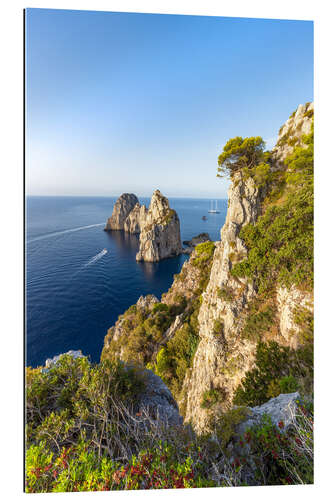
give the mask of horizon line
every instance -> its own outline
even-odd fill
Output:
[[[122,195],[64,195],[60,194],[56,195],[50,195],[30,194],[25,194],[25,198],[32,197],[50,197],[55,198],[60,197],[64,197],[71,198],[69,197],[94,198],[114,198],[118,197],[118,198]],[[171,198],[184,199],[184,198],[191,199],[207,199],[207,200],[219,198],[217,199],[223,199],[227,200],[228,198],[216,196],[205,197],[195,196],[167,196],[167,198]],[[148,196],[143,195],[139,195],[135,193],[131,193],[134,194],[138,197],[145,198],[151,198],[152,195]]]

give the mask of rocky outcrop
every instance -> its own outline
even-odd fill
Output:
[[[186,240],[182,243],[188,247],[189,248],[183,249],[183,253],[190,254],[194,249],[197,245],[207,241],[211,241],[211,240],[208,233],[200,233],[200,234],[194,237],[190,240]]]
[[[299,105],[296,110],[279,130],[278,138],[276,146],[272,149],[274,161],[278,167],[292,151],[295,145],[301,145],[303,135],[308,135],[311,131],[313,121],[314,107],[314,102],[301,105]]]
[[[139,412],[148,411],[149,415],[160,423],[161,422],[168,425],[175,426],[182,425],[183,419],[179,413],[178,406],[173,397],[170,391],[161,379],[150,370],[146,369],[142,372],[145,384],[144,385],[144,389],[140,395],[139,398],[138,408]]]
[[[126,339],[126,332],[123,325],[126,320],[125,316],[121,314],[113,327],[109,328],[104,340],[104,346],[103,351],[107,351],[109,348],[112,341],[118,342],[121,339]],[[141,310],[142,312],[151,311],[154,305],[158,303],[158,299],[153,295],[148,295],[146,296],[140,296],[136,304],[136,308]],[[123,347],[119,346],[119,350],[115,351],[114,355],[115,358],[123,359]]]
[[[133,209],[139,202],[137,197],[135,194],[123,193],[118,199],[115,204],[113,209],[112,216],[108,219],[104,231],[116,230],[123,230],[125,221],[128,216]]]
[[[295,393],[283,394],[271,399],[267,402],[259,406],[248,408],[248,417],[240,424],[236,427],[236,434],[241,435],[249,428],[260,423],[261,420],[264,415],[268,415],[271,419],[272,424],[278,427],[284,431],[289,428],[293,421],[297,406],[297,401],[300,401],[300,394],[296,391]],[[283,425],[278,426],[281,421]]]
[[[231,402],[233,393],[247,370],[252,367],[254,357],[255,343],[242,341],[239,334],[241,327],[240,317],[246,306],[255,293],[253,286],[244,279],[236,279],[231,276],[230,271],[234,262],[243,258],[247,252],[243,242],[238,236],[241,228],[245,224],[255,222],[260,213],[260,204],[263,194],[251,178],[243,180],[240,173],[236,173],[228,193],[229,197],[229,206],[225,223],[221,232],[221,241],[216,243],[209,283],[205,291],[202,295],[202,303],[199,314],[199,334],[201,339],[194,357],[192,372],[189,383],[187,401],[186,421],[191,421],[199,432],[205,428],[208,413],[201,407],[202,397],[205,392],[214,388],[221,391],[225,396],[225,410]],[[224,298],[220,291],[227,289],[231,295],[230,299]],[[233,377],[227,370],[232,364],[233,370]]]
[[[300,336],[300,326],[295,321],[295,313],[301,309],[308,311],[313,314],[313,295],[306,291],[297,289],[294,285],[289,289],[282,287],[278,287],[276,299],[277,301],[277,308],[279,320],[279,330],[282,337],[282,342],[295,350],[299,347],[303,340]]]
[[[232,276],[232,267],[247,256],[247,249],[239,235],[242,228],[248,224],[255,224],[258,218],[266,208],[271,179],[264,183],[256,183],[255,177],[247,173],[235,172],[229,190],[227,218],[221,232],[221,241],[210,244],[212,255],[209,265],[200,265],[200,247],[192,252],[190,259],[184,264],[168,292],[162,295],[161,303],[173,307],[185,300],[184,304],[151,349],[152,361],[160,348],[177,335],[188,318],[191,307],[195,308],[195,328],[200,340],[182,383],[182,388],[176,395],[186,422],[191,422],[197,433],[208,431],[212,409],[207,409],[203,403],[204,398],[212,391],[219,396],[216,410],[224,412],[232,407],[234,394],[247,372],[254,367],[258,337],[254,334],[244,335],[246,321],[263,299],[257,296],[256,280]],[[159,191],[155,190],[140,234],[140,248],[136,259],[153,261],[180,253],[181,249],[178,216],[170,209],[168,201]],[[313,301],[312,294],[295,287],[288,289],[277,285],[269,298],[272,315],[270,326],[260,333],[261,339],[266,342],[272,340],[295,349],[301,345],[303,332],[294,318],[297,307],[313,313]],[[302,136],[311,131],[313,106],[300,106],[286,123],[292,140],[281,140],[273,150],[271,172],[279,170],[283,173],[287,167],[281,162],[290,151],[289,146],[303,140]],[[109,337],[117,338],[123,320],[121,316],[114,328],[110,329],[105,341],[106,345]],[[189,243],[198,243],[194,237]]]
[[[139,250],[136,256],[136,261],[156,262],[163,259],[176,256],[180,254],[182,250],[180,235],[180,224],[178,216],[176,212],[170,208],[168,199],[161,194],[158,189],[153,194],[144,225],[141,229],[140,238],[140,245]]]
[[[127,217],[124,223],[124,231],[134,234],[140,234],[141,230],[145,223],[148,211],[145,205],[141,205],[137,203]]]
[[[82,358],[86,357],[83,355],[81,350],[69,350],[68,352],[57,355],[52,358],[50,358],[46,359],[45,364],[45,368],[43,368],[43,371],[46,371],[50,369],[56,365],[56,364],[60,359],[64,355],[73,357],[73,359]]]
[[[170,305],[175,304],[180,296],[186,299],[187,303],[191,303],[194,298],[199,287],[200,280],[202,276],[202,272],[200,270],[195,264],[196,255],[194,251],[190,257],[183,265],[180,273],[174,276],[174,280],[168,292],[162,295],[161,302]]]

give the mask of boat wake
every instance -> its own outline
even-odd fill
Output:
[[[100,226],[104,225],[104,223],[97,223],[99,224],[94,224],[65,230],[46,234],[30,239],[27,243],[31,243],[32,242],[50,238],[53,237],[58,236],[69,233],[76,232],[82,230]]]
[[[99,260],[107,253],[107,249],[104,248],[104,249],[88,261],[84,266],[85,267],[87,267],[93,264]]]

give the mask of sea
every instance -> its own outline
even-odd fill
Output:
[[[27,196],[26,201],[26,245],[25,286],[26,300],[25,323],[25,342],[26,364],[33,367],[43,365],[46,359],[72,349],[82,351],[93,362],[99,361],[104,339],[108,329],[117,321],[118,317],[142,295],[153,294],[158,298],[171,287],[174,274],[179,273],[184,262],[189,256],[183,255],[156,263],[136,262],[135,257],[139,244],[139,237],[121,231],[103,232],[107,218],[112,214],[113,206],[117,198],[107,197],[53,197]],[[227,200],[218,200],[219,214],[209,214],[210,200],[190,198],[169,198],[171,208],[176,210],[180,219],[182,240],[188,240],[202,232],[207,232],[212,240],[220,240],[220,230],[224,223],[227,210]],[[149,198],[139,198],[140,202],[149,206]],[[208,220],[201,220],[204,215]]]

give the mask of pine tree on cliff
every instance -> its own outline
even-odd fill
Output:
[[[225,177],[230,175],[232,177],[234,173],[245,168],[252,168],[256,165],[265,160],[265,152],[264,154],[265,143],[261,136],[255,137],[243,138],[239,136],[231,139],[225,144],[222,152],[218,158],[218,170],[217,177]]]

